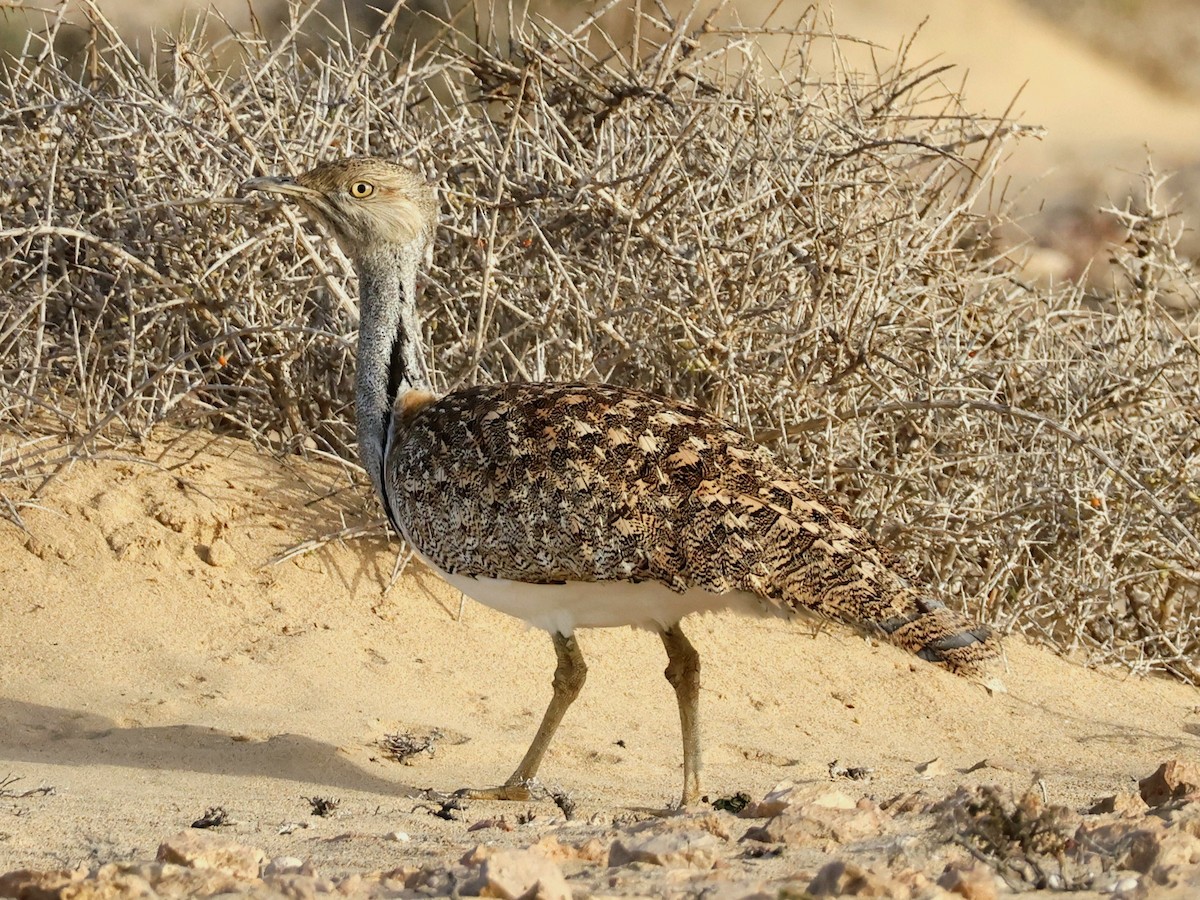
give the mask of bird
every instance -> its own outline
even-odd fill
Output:
[[[667,653],[666,677],[676,694],[683,745],[682,808],[701,798],[700,659],[680,624],[690,614],[729,609],[742,613],[838,621],[884,639],[956,674],[979,679],[1000,648],[996,632],[949,608],[920,583],[906,562],[882,546],[835,500],[766,447],[700,407],[640,390],[601,383],[515,382],[473,385],[439,395],[432,387],[422,342],[416,287],[419,271],[432,251],[438,214],[436,190],[415,168],[385,158],[360,156],[322,163],[298,175],[262,175],[243,182],[241,192],[262,191],[292,202],[336,239],[357,272],[360,314],[355,379],[355,431],[362,464],[392,526],[426,565],[463,594],[550,633],[556,655],[552,697],[528,750],[509,779],[497,787],[458,791],[468,798],[528,801],[550,741],[585,682],[587,667],[575,635],[578,629],[632,626],[657,632]]]

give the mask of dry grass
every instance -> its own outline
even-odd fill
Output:
[[[480,380],[585,378],[637,385],[706,405],[771,443],[919,565],[924,576],[972,614],[1099,659],[1196,678],[1200,485],[1195,276],[1175,252],[1179,230],[1148,174],[1145,196],[1119,213],[1128,233],[1114,253],[1123,277],[1105,297],[1028,286],[992,245],[998,158],[1015,127],[969,114],[936,70],[898,59],[861,74],[836,66],[844,42],[809,19],[796,26],[788,57],[768,66],[754,56],[748,31],[723,32],[697,14],[674,20],[645,3],[632,46],[606,46],[595,26],[564,32],[526,22],[482,47],[453,32],[426,52],[394,57],[384,37],[346,34],[304,5],[291,9],[292,34],[330,33],[324,55],[209,24],[141,60],[93,9],[90,45],[80,59],[62,59],[53,51],[54,23],[9,70],[0,122],[0,366],[10,516],[19,521],[18,482],[41,476],[66,459],[135,437],[159,421],[234,430],[271,446],[353,460],[349,411],[355,307],[350,268],[290,211],[235,198],[235,184],[249,176],[364,150],[415,161],[443,186],[444,224],[422,298],[434,367],[446,389]],[[835,77],[815,78],[808,65],[820,54],[835,62]]]

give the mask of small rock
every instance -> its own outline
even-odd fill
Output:
[[[215,888],[214,893],[233,885],[235,881],[223,873],[211,870],[202,874],[170,865],[166,867],[119,865],[109,863],[99,868],[91,884],[80,885],[66,892],[97,899],[123,897],[137,898],[157,896],[152,882],[159,881],[170,887],[183,888],[182,894],[200,894],[192,884],[202,879],[203,875],[214,876],[203,887]],[[165,875],[155,870],[159,868],[168,870]]]
[[[869,780],[874,771],[873,767],[863,766],[842,766],[838,760],[834,760],[829,763],[828,768],[829,776],[831,780],[845,779],[854,780]]]
[[[188,512],[178,506],[168,503],[159,503],[152,511],[154,518],[162,525],[177,533],[183,533],[192,520]]]
[[[994,756],[985,758],[962,771],[964,775],[985,769],[992,769],[1007,772],[1016,772],[1020,770],[1014,759],[1003,756]]]
[[[262,872],[264,876],[298,872],[304,867],[304,861],[296,857],[286,856],[279,856],[270,860]]]
[[[69,539],[65,535],[61,537],[51,534],[46,534],[39,537],[29,535],[25,542],[25,548],[39,559],[52,562],[58,560],[69,562],[74,558],[76,551]]]
[[[1185,832],[1171,831],[1164,834],[1140,832],[1141,841],[1136,841],[1130,855],[1134,870],[1148,874],[1155,883],[1162,885],[1171,885],[1177,882],[1182,872],[1194,872],[1200,861],[1200,838]]]
[[[1139,781],[1140,795],[1149,807],[1157,807],[1173,800],[1180,799],[1190,794],[1200,794],[1200,766],[1193,762],[1177,759],[1173,759],[1164,763],[1151,775]]]
[[[891,880],[855,864],[835,859],[822,867],[807,887],[806,892],[814,897],[829,896],[851,896],[900,899],[910,896],[909,891]]]
[[[396,887],[407,889],[415,888],[422,874],[422,868],[412,865],[406,865],[378,873],[379,882],[386,888],[392,889]]]
[[[784,781],[777,785],[761,801],[749,803],[740,814],[742,818],[770,818],[796,806],[818,805],[832,808],[851,809],[855,808],[855,801],[845,793],[823,784],[813,784],[799,787],[793,781]]]
[[[982,682],[982,685],[989,695],[1004,694],[1008,692],[1005,682],[998,677],[991,677]]]
[[[202,560],[210,566],[218,568],[227,567],[237,562],[237,555],[230,545],[223,537],[219,537],[208,545],[201,545],[197,548],[198,554]]]
[[[388,841],[405,843],[411,841],[411,837],[408,833],[401,831],[388,832],[383,838]]]
[[[792,808],[774,817],[763,826],[753,827],[743,836],[743,840],[792,845],[823,844],[829,841],[844,843],[878,833],[882,827],[882,819],[875,805],[846,808],[812,803]]]
[[[798,794],[783,812],[792,812],[796,811],[805,812],[816,809],[846,811],[854,810],[862,807],[865,800],[866,805],[874,807],[872,801],[864,799],[856,801],[853,797],[839,790],[826,789],[812,791]]]
[[[498,850],[483,861],[478,881],[472,885],[468,885],[465,893],[474,893],[480,896],[504,898],[508,900],[523,898],[530,900],[571,900],[571,892],[558,865],[536,852],[528,850]]]
[[[949,773],[949,769],[943,761],[939,758],[935,758],[926,762],[915,765],[916,772],[925,778],[941,777]]]
[[[1135,844],[1142,844],[1150,834],[1163,832],[1165,824],[1153,817],[1145,817],[1137,820],[1102,820],[1098,822],[1083,822],[1074,836],[1074,843],[1078,849],[1077,854],[1094,853],[1111,860],[1113,868],[1124,869],[1136,869],[1130,857],[1130,850]]]
[[[1115,814],[1122,817],[1132,817],[1144,815],[1147,810],[1147,805],[1139,794],[1130,792],[1113,795],[1101,799],[1086,811],[1090,815]]]
[[[293,900],[313,900],[324,895],[331,894],[337,890],[338,884],[332,879],[324,877],[317,877],[300,872],[274,876],[270,883],[271,892],[261,892],[273,899],[281,896]],[[254,896],[243,884],[239,890],[229,892],[234,896]]]
[[[787,808],[797,787],[794,782],[789,780],[780,783],[767,793],[761,801],[748,803],[740,815],[746,818],[767,818],[777,815]]]
[[[542,854],[545,858],[556,861],[569,860],[581,860],[597,863],[606,863],[609,853],[607,845],[594,837],[579,845],[563,844],[554,834],[548,834],[536,843],[530,849]]]
[[[202,869],[161,862],[133,868],[123,872],[96,892],[95,898],[136,897],[206,897],[232,894],[247,888],[243,879],[226,871],[214,868]],[[81,894],[81,898],[94,896],[89,894]]]
[[[937,884],[949,893],[971,900],[996,900],[998,893],[996,885],[996,877],[993,871],[987,867],[974,862],[969,865],[954,863],[947,865],[941,876],[937,879]]]
[[[470,849],[459,858],[459,864],[470,867],[476,867],[480,866],[495,852],[495,848],[482,844],[478,844]]]
[[[722,842],[712,834],[706,831],[681,832],[650,834],[644,837],[633,835],[615,840],[609,849],[608,862],[609,867],[621,866],[636,862],[643,862],[666,867],[677,868],[685,867],[705,869],[712,868],[718,858]]]
[[[59,870],[45,872],[25,869],[8,872],[0,875],[0,897],[57,897],[65,887],[86,877],[87,869],[73,871]]]
[[[714,811],[675,815],[666,819],[652,820],[640,823],[630,828],[628,833],[652,832],[656,833],[705,831],[724,841],[731,840],[732,834],[729,826],[739,824],[732,815]]]
[[[504,815],[498,818],[486,818],[473,822],[467,829],[468,832],[472,832],[494,828],[507,832],[511,832],[514,828]]]
[[[700,897],[704,900],[776,900],[795,896],[785,890],[781,891],[776,887],[770,891],[762,882],[754,883],[746,883],[734,881],[707,883],[701,891],[698,885],[693,886],[693,891],[688,891],[688,896]],[[672,892],[667,896],[679,896],[679,893]]]
[[[144,538],[135,524],[128,522],[117,527],[106,535],[107,544],[119,560],[125,561],[135,559],[139,554]]]
[[[923,789],[900,794],[880,802],[880,809],[894,816],[918,811],[925,812],[931,804]]]
[[[242,879],[256,879],[267,856],[262,850],[222,839],[205,832],[187,831],[168,839],[159,846],[156,859],[161,862],[173,863],[195,869],[215,869]]]

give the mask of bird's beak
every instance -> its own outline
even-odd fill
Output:
[[[249,191],[256,190],[293,197],[300,199],[307,199],[316,196],[320,196],[320,192],[300,184],[292,176],[260,176],[245,181],[239,187],[238,193],[243,194]]]

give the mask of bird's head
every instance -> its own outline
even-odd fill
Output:
[[[435,190],[420,174],[400,164],[375,157],[352,157],[320,165],[297,176],[266,176],[249,179],[241,185],[241,191],[258,190],[281,195],[298,203],[309,217],[323,224],[338,241],[344,252],[356,261],[374,253],[399,247],[425,254],[431,242],[437,214]]]

